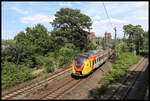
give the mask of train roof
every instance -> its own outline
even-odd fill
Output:
[[[97,49],[99,50],[95,50],[87,52],[81,55],[81,56],[86,57],[87,57],[87,58],[97,54],[104,51],[103,49]]]

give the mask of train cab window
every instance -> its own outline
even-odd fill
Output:
[[[75,63],[78,69],[79,68],[80,68],[84,62],[86,58],[82,56],[76,56],[75,59]]]

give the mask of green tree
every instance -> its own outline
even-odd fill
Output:
[[[32,45],[36,47],[35,52],[42,55],[46,54],[48,51],[52,51],[53,47],[52,48],[53,44],[52,46],[53,41],[47,30],[43,25],[39,24],[38,23],[35,27],[31,28],[27,27],[26,30],[26,32],[21,32],[13,39],[15,39],[17,44],[20,43],[25,45],[26,46]]]
[[[126,43],[121,40],[120,42],[119,40],[119,42],[115,48],[115,56],[118,57],[121,53],[129,51],[128,50],[128,48]]]
[[[149,48],[149,33],[145,31],[143,34],[143,47],[141,48],[141,52],[145,54],[148,54]]]
[[[140,27],[143,27],[141,25],[137,25],[135,26],[131,24],[127,24],[129,25],[124,25],[123,27],[124,33],[124,37],[127,36],[128,36],[127,43],[130,48],[131,51],[134,50],[138,51],[137,52],[138,55],[140,53],[140,49],[144,47],[143,46],[144,36],[143,38],[144,30]]]
[[[14,40],[2,40],[2,45],[5,45],[6,46],[12,43],[15,43]]]
[[[66,42],[72,43],[78,48],[81,50],[87,47],[89,43],[88,44],[88,40],[87,37],[91,28],[92,23],[90,17],[89,17],[86,15],[81,13],[80,10],[76,9],[66,8],[61,8],[60,10],[56,12],[55,17],[55,19],[51,23],[54,28],[54,29],[51,33],[54,38],[55,36],[56,43],[54,44],[61,43],[59,46],[58,44],[58,48],[60,49],[62,47],[59,47],[61,45],[61,46],[65,45]]]
[[[17,34],[14,39],[14,41],[15,43],[10,44],[8,48],[3,52],[2,57],[3,55],[2,60],[5,61],[12,62],[18,64],[25,64],[29,66],[30,67],[35,67],[37,63],[36,64],[36,60],[35,56],[40,55],[44,56],[46,54],[51,51],[53,51],[53,47],[54,47],[53,43],[53,39],[49,34],[47,30],[43,25],[39,24],[38,24],[31,28],[27,27],[25,30],[25,32],[22,31]]]

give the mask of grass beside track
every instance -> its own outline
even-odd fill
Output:
[[[129,69],[128,68],[132,65],[136,64],[142,57],[137,55],[136,57],[133,53],[127,52],[125,53],[123,53],[117,57],[116,58],[115,63],[114,61],[114,65],[113,63],[111,68],[110,66],[110,68],[107,75],[106,75],[101,83],[99,88],[98,88],[91,94],[92,98],[97,99],[101,94],[105,92],[109,85],[110,84],[117,81],[118,80],[123,76],[124,76],[128,73]]]

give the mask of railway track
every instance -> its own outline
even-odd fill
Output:
[[[73,89],[80,85],[82,83],[90,78],[91,78],[92,74],[90,75],[88,76],[90,77],[84,78],[75,79],[70,76],[67,77],[57,82],[49,87],[50,88],[45,89],[45,91],[41,92],[39,93],[41,94],[37,94],[33,96],[28,97],[27,99],[59,99],[69,92]]]
[[[37,99],[58,99],[67,93],[71,90],[78,86],[81,82],[85,81],[85,79],[82,79],[76,80],[70,77],[69,78],[68,80],[63,80],[63,82],[62,83],[58,83],[57,86],[56,84],[54,89],[49,89],[49,91],[42,96],[39,97],[41,98],[37,97],[39,98]],[[36,96],[35,98],[37,98]]]
[[[38,99],[45,99],[43,100],[52,99],[61,99],[61,98],[72,90],[79,86],[81,83],[84,83],[84,81],[88,81],[88,79],[90,79],[93,75],[95,73],[101,71],[105,72],[101,69],[103,68],[97,68],[94,72],[94,73],[92,73],[87,77],[76,79],[75,79],[70,76],[67,77],[57,82],[49,87],[50,88],[45,89],[45,91],[41,92],[38,94],[36,94],[27,98],[28,99],[35,99],[33,100]]]
[[[106,97],[109,99],[122,99],[123,100],[124,98],[125,100],[128,95],[130,91],[133,87],[138,77],[140,76],[141,72],[142,71],[143,71],[148,64],[147,61],[148,60],[144,57],[135,67],[130,70],[134,72],[129,73],[126,77],[127,78],[124,78],[120,84],[119,84],[115,90],[113,90],[113,92],[108,96]]]
[[[37,89],[42,86],[46,84],[48,82],[52,80],[61,75],[63,75],[63,74],[72,70],[72,68],[69,68],[63,71],[61,71],[49,77],[48,78],[41,81],[37,83],[37,82],[33,84],[27,85],[22,88],[17,89],[13,91],[9,92],[5,94],[2,94],[2,99],[10,99],[16,96],[26,92],[27,94],[27,92],[31,92],[33,89]]]
[[[33,100],[38,99],[45,99],[43,100],[52,99],[58,99],[62,98],[62,97],[73,89],[80,85],[80,84],[89,79],[92,77],[93,73],[88,76],[89,77],[83,78],[75,79],[70,76],[67,77],[59,81],[52,85],[48,88],[44,90],[45,91],[38,93],[40,94],[36,94],[27,98],[28,99],[35,99]],[[97,68],[95,71],[96,72],[101,71],[105,72],[100,68]]]

